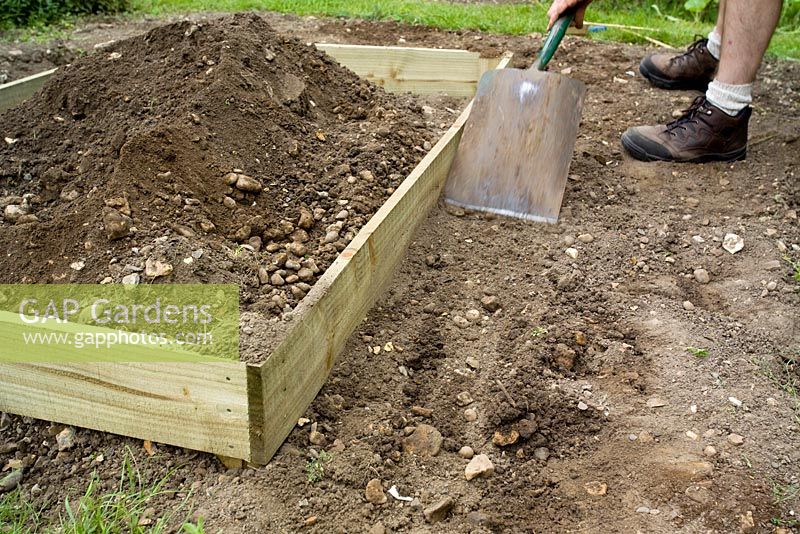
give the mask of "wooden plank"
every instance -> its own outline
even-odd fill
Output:
[[[369,80],[390,92],[412,92],[418,94],[429,94],[444,93],[451,96],[462,97],[470,97],[474,95],[479,80],[484,71],[497,67],[503,58],[481,58],[479,53],[460,50],[328,44],[316,44],[317,48],[332,56],[340,63],[362,77]]]
[[[34,364],[0,362],[0,411],[138,438],[239,458],[248,458],[250,454],[247,394],[246,364],[237,362],[185,363],[108,363]]]
[[[381,294],[403,257],[416,229],[424,220],[438,200],[459,144],[464,125],[469,115],[471,103],[449,130],[340,255],[294,311],[293,315],[298,318],[287,336],[261,367],[262,390],[250,392],[254,402],[263,403],[264,419],[257,424],[265,430],[263,456],[252,458],[254,463],[266,463],[277,450],[323,385],[336,359],[343,349],[347,340]],[[505,55],[499,66],[503,69],[511,59]]]
[[[56,69],[53,69],[11,82],[6,84],[0,85],[0,113],[22,103],[42,88],[47,80],[52,76]]]

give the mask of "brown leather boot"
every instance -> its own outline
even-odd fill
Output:
[[[630,128],[623,134],[621,140],[624,147],[634,158],[644,161],[700,162],[717,161],[732,161],[745,159],[748,133],[748,124],[751,113],[751,107],[745,108],[735,116],[730,116],[705,100],[705,96],[698,96],[689,109],[685,110],[683,116],[665,126],[645,126]]]
[[[655,86],[664,89],[693,89],[705,91],[708,85],[713,78],[719,62],[708,50],[707,45],[708,39],[701,39],[690,45],[685,53],[677,55],[665,54],[653,54],[646,57],[641,61],[639,69],[641,74]]]

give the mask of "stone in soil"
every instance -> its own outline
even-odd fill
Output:
[[[732,444],[738,446],[742,445],[744,442],[744,437],[738,434],[733,433],[728,436],[728,441]]]
[[[490,477],[494,472],[494,465],[486,454],[480,454],[473,457],[465,469],[465,478],[469,481],[479,477]]]
[[[402,444],[402,448],[405,453],[423,457],[429,457],[436,456],[439,452],[442,446],[443,438],[440,432],[433,426],[426,424],[420,424],[414,430],[412,434],[404,438]]]
[[[112,208],[104,208],[103,223],[107,238],[112,241],[124,238],[130,235],[131,229],[133,225],[133,220],[129,217]]]
[[[322,433],[318,431],[318,423],[313,423],[310,430],[308,438],[310,443],[313,445],[322,446],[327,442],[326,436]]]
[[[452,497],[448,496],[439,501],[433,505],[424,509],[423,512],[425,519],[428,523],[436,523],[445,519],[455,505],[455,501]]]
[[[145,276],[152,278],[164,277],[170,275],[174,269],[171,264],[150,258],[147,258],[145,265]]]
[[[697,268],[699,269],[694,270],[693,274],[696,281],[701,284],[708,284],[710,281],[710,276],[707,270],[702,268]]]
[[[584,486],[588,494],[594,496],[602,496],[606,495],[607,491],[607,485],[599,481],[593,481],[585,484]]]
[[[490,296],[486,296],[481,299],[481,303],[484,308],[488,311],[493,313],[501,308],[501,304],[500,300],[497,296],[491,295]]]
[[[473,403],[474,400],[469,392],[463,391],[456,396],[456,401],[459,406],[467,406]]]
[[[453,321],[455,325],[461,328],[467,328],[470,324],[470,322],[464,317],[457,315],[453,317]]]
[[[572,371],[574,366],[577,354],[575,350],[572,349],[565,344],[560,343],[556,345],[555,352],[555,362],[560,368],[566,371]]]
[[[729,233],[724,236],[722,247],[729,253],[734,254],[740,251],[744,248],[744,241],[741,237],[733,233]]]
[[[504,447],[512,445],[516,443],[519,439],[519,433],[515,430],[511,430],[508,434],[504,434],[500,431],[496,431],[493,436],[492,441],[493,444],[498,447]]]
[[[382,481],[379,479],[371,479],[367,484],[365,491],[365,497],[368,502],[375,505],[381,505],[387,503],[387,497],[384,492],[382,485]]]
[[[474,451],[471,447],[467,446],[463,446],[459,451],[459,453],[458,453],[461,458],[468,459],[468,460],[474,457]]]
[[[60,432],[56,435],[56,439],[59,451],[64,451],[70,449],[74,446],[75,442],[76,432],[73,427],[67,427]]]
[[[5,475],[0,479],[0,493],[10,492],[16,488],[21,482],[23,478],[23,469],[16,469]]]

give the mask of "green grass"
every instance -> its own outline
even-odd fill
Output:
[[[773,483],[772,491],[773,495],[773,502],[777,505],[791,501],[800,496],[800,485],[794,484],[785,484]]]
[[[784,260],[788,262],[792,269],[792,279],[796,282],[800,283],[800,261],[793,261],[790,257],[786,256]]]
[[[104,493],[99,492],[99,479],[95,473],[82,496],[76,500],[65,499],[56,518],[52,514],[46,515],[34,504],[26,500],[20,489],[0,496],[0,534],[29,534],[38,533],[81,534],[98,534],[123,532],[131,534],[157,534],[172,532],[177,528],[187,534],[203,534],[202,520],[195,524],[181,518],[187,514],[188,497],[179,503],[177,507],[159,516],[146,517],[146,510],[162,497],[171,497],[175,490],[164,489],[173,472],[170,472],[154,482],[145,482],[132,456],[129,452],[124,459],[118,484],[114,490]]]
[[[698,348],[690,346],[691,347],[686,347],[687,352],[699,358],[705,358],[709,356],[709,350],[702,348]]]
[[[156,16],[192,12],[272,11],[317,16],[356,18],[368,20],[389,20],[416,25],[424,25],[447,30],[470,29],[498,34],[523,35],[545,31],[548,0],[516,4],[465,4],[431,0],[142,0],[132,0],[132,15],[147,15]],[[699,35],[705,36],[713,26],[708,17],[697,21],[677,4],[655,0],[651,2],[597,2],[590,7],[586,20],[601,23],[644,27],[648,30],[630,30],[611,28],[588,34],[593,39],[637,43],[648,43],[644,37],[655,39],[679,48],[685,47]],[[41,42],[68,36],[71,30],[80,24],[80,19],[68,16],[59,24],[48,26],[37,26],[0,32],[0,40],[32,40]],[[800,13],[784,17],[784,26],[774,34],[768,54],[783,58],[800,59],[800,29],[796,26]],[[799,0],[785,0],[790,5]],[[786,14],[797,9],[784,9]]]
[[[225,12],[255,10],[273,11],[303,15],[356,18],[371,20],[390,20],[451,30],[472,29],[501,34],[521,35],[544,31],[546,24],[546,12],[549,2],[538,2],[531,4],[464,4],[427,0],[133,0],[134,11],[158,16],[173,13],[200,11],[214,11]],[[696,35],[706,35],[712,26],[711,22],[690,20],[691,15],[670,9],[653,9],[649,4],[630,7],[616,7],[597,2],[590,7],[587,17],[589,21],[646,27],[652,30],[634,32],[610,28],[589,35],[597,39],[644,43],[643,35],[653,38],[681,48],[690,43]],[[795,27],[792,31],[780,29],[773,38],[769,53],[781,57],[800,58],[800,32]]]
[[[33,505],[24,499],[19,489],[18,489],[0,496],[0,533],[5,534],[33,534],[40,523],[40,511]]]
[[[531,332],[531,336],[535,338],[545,335],[548,333],[548,329],[543,326],[539,326],[534,328]]]

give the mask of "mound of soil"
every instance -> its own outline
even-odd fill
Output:
[[[104,282],[235,283],[241,285],[244,307],[275,316],[291,310],[349,241],[430,148],[442,119],[411,96],[389,95],[344,68],[309,44],[277,34],[261,17],[243,14],[204,23],[178,22],[111,45],[60,70],[38,96],[0,116],[4,141],[0,147],[0,209],[5,214],[0,231],[0,248],[9,252],[0,261],[0,283]]]

